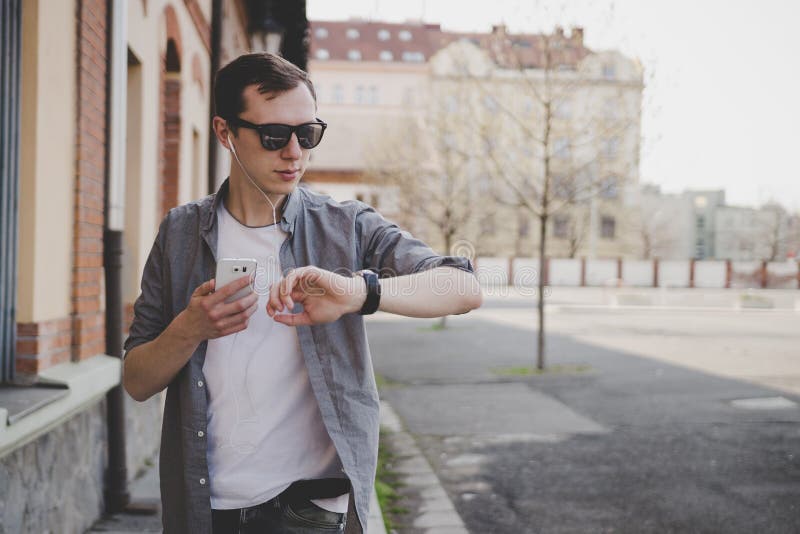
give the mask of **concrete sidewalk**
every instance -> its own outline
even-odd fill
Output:
[[[131,501],[134,505],[130,511],[103,518],[96,523],[88,532],[93,533],[118,534],[136,534],[162,532],[159,482],[157,461],[155,465],[147,469],[145,473],[130,485]],[[370,509],[370,513],[368,534],[386,534],[384,524],[375,493],[373,493]],[[146,513],[152,511],[156,513]]]

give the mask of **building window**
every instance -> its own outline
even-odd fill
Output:
[[[378,208],[379,204],[379,198],[378,194],[374,193],[372,193],[370,197],[370,205],[374,208]]]
[[[408,87],[404,89],[403,94],[402,103],[407,106],[409,105],[413,105],[414,101],[414,88]]]
[[[562,101],[557,103],[555,109],[554,114],[556,118],[563,119],[569,119],[571,116],[571,107],[569,101]]]
[[[390,33],[388,30],[384,29],[380,29],[377,34],[379,40],[382,41],[386,41],[390,39]]]
[[[325,39],[327,38],[329,34],[327,29],[323,27],[320,27],[315,30],[314,34],[316,38],[321,39]]]
[[[619,146],[619,138],[613,137],[614,138],[607,139],[603,141],[602,150],[602,155],[607,159],[613,159],[617,157]]]
[[[553,218],[553,235],[555,238],[564,239],[568,238],[569,232],[569,220],[567,216],[562,215],[558,215]]]
[[[398,34],[399,39],[402,41],[409,41],[412,39],[412,35],[410,31],[406,30],[401,30]]]
[[[393,59],[393,55],[391,51],[384,50],[379,53],[379,59],[382,61],[392,61]]]
[[[618,194],[618,179],[614,176],[609,176],[604,179],[600,186],[599,192],[602,197],[607,198],[617,198]]]
[[[348,39],[355,40],[359,38],[360,34],[358,30],[353,28],[351,28],[346,31],[346,35]]]
[[[355,88],[355,97],[354,99],[357,104],[361,104],[364,103],[364,98],[365,96],[364,91],[364,87],[360,85]]]
[[[378,98],[378,90],[377,86],[371,86],[369,89],[368,103],[374,105],[378,104],[379,99]]]
[[[328,50],[326,49],[318,49],[315,54],[316,59],[322,60],[326,60],[329,59],[330,55]]]
[[[333,102],[337,104],[339,104],[343,102],[343,89],[341,85],[340,84],[336,84],[333,89]]]
[[[705,228],[705,219],[703,215],[698,215],[696,218],[696,227],[698,231],[703,231]]]
[[[534,101],[530,98],[526,97],[523,101],[523,111],[526,113],[530,113],[532,112],[534,107],[533,102]]]
[[[603,110],[603,114],[606,119],[614,119],[618,118],[619,103],[616,99],[611,98],[604,100]]]
[[[484,235],[495,235],[496,231],[495,215],[492,213],[486,215],[482,218],[481,223],[482,231]]]
[[[402,60],[406,62],[424,62],[425,60],[424,54],[421,52],[415,52],[407,51],[402,53]]]
[[[365,197],[363,193],[357,193],[355,196],[356,200],[360,202],[364,202],[365,201]]]
[[[574,180],[569,180],[566,176],[558,174],[552,175],[551,184],[552,191],[554,197],[559,199],[572,200],[575,195],[575,187]]]
[[[530,219],[525,213],[521,213],[518,218],[518,235],[521,237],[527,237],[530,233]]]
[[[563,159],[568,159],[570,156],[570,142],[568,138],[556,138],[553,145],[554,149],[553,153],[556,158]]]
[[[361,60],[361,53],[359,50],[351,49],[350,51],[349,49],[347,56],[349,60],[353,61],[357,61]]]
[[[602,77],[605,79],[614,79],[616,75],[616,70],[614,65],[610,63],[607,63],[602,65]]]
[[[611,216],[603,216],[601,219],[601,237],[605,239],[615,239],[615,218]]]

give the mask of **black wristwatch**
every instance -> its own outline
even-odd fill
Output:
[[[363,270],[355,273],[355,275],[359,275],[363,277],[365,281],[367,290],[367,295],[363,305],[359,313],[361,315],[368,315],[373,314],[378,310],[380,302],[381,290],[378,275],[374,271],[368,270]]]

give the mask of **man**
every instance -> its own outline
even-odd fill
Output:
[[[379,405],[362,315],[379,310],[415,317],[433,317],[470,311],[482,303],[479,287],[467,259],[440,256],[360,202],[339,203],[296,186],[308,164],[311,150],[320,142],[326,126],[317,118],[315,93],[306,73],[279,57],[264,53],[240,57],[220,70],[216,77],[214,133],[232,155],[229,178],[216,194],[171,210],[161,225],[143,273],[141,291],[125,348],[124,387],[140,402],[167,388],[160,457],[164,532],[194,534],[240,532],[310,533],[334,530],[364,531],[376,466],[379,423]],[[213,278],[217,259],[256,258],[260,267],[254,281],[245,276],[219,288]],[[232,302],[225,302],[250,283],[255,290]]]

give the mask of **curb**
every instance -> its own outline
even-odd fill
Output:
[[[423,497],[424,503],[419,511],[419,515],[413,520],[413,526],[428,534],[468,534],[468,531],[427,459],[418,448],[412,435],[405,430],[400,419],[387,401],[381,399],[381,425],[391,437],[392,444],[399,458],[396,468],[402,483],[407,487],[417,492]]]

